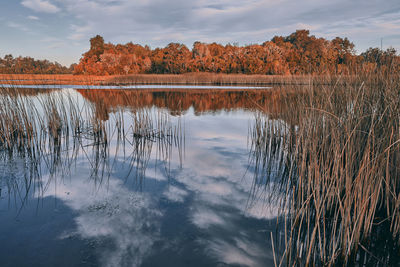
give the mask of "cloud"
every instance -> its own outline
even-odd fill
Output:
[[[396,18],[400,16],[400,2],[391,0],[377,4],[373,1],[351,1],[339,0],[328,2],[309,0],[299,2],[286,0],[274,1],[267,0],[237,1],[218,0],[214,1],[208,0],[194,1],[174,0],[166,1],[156,0],[138,1],[124,0],[114,1],[92,0],[66,0],[61,2],[69,13],[74,16],[81,27],[72,30],[70,39],[76,40],[87,39],[96,34],[102,34],[107,41],[118,42],[136,42],[159,46],[163,46],[170,42],[182,42],[189,46],[196,40],[208,42],[237,42],[244,44],[267,41],[275,35],[284,35],[289,34],[300,28],[307,28],[312,30],[312,34],[329,38],[343,35],[343,29],[353,29],[353,34],[363,24],[370,29],[370,34],[364,33],[356,36],[355,41],[363,42],[367,41],[368,36],[375,35],[387,34],[398,22]],[[382,18],[387,24],[381,23]],[[352,36],[347,36],[352,40]]]
[[[383,38],[384,49],[390,46],[400,49],[400,36],[394,33],[398,31],[400,12],[400,1],[394,0],[381,1],[369,0],[356,0],[352,1],[340,0],[325,1],[309,0],[300,1],[290,0],[239,0],[235,1],[225,0],[201,0],[195,1],[175,0],[20,0],[21,6],[39,12],[54,14],[50,19],[57,17],[57,24],[45,17],[38,16],[46,27],[34,28],[37,35],[62,35],[65,43],[71,43],[69,54],[76,60],[88,49],[89,39],[97,34],[102,35],[107,42],[118,43],[132,42],[149,45],[153,48],[166,46],[169,42],[181,42],[190,48],[195,41],[226,43],[237,43],[241,45],[264,42],[277,35],[288,35],[297,29],[306,28],[311,30],[311,34],[330,39],[340,36],[349,38],[356,46],[357,51],[361,52],[372,46],[380,46],[380,39]],[[65,58],[65,53],[61,56],[55,52],[39,51],[40,55],[50,58]],[[22,22],[5,16],[4,21]],[[14,50],[13,45],[8,45],[7,50]],[[70,27],[73,23],[77,27]],[[69,59],[68,64],[73,63]],[[23,49],[29,51],[28,47]]]
[[[28,28],[21,24],[13,22],[8,22],[7,24],[9,27],[17,29],[23,31],[28,32],[29,30]]]
[[[39,20],[39,18],[35,16],[31,16],[33,15],[26,17],[31,20]]]
[[[37,12],[50,13],[56,13],[60,11],[60,8],[48,1],[44,0],[24,0],[20,3],[24,6],[33,10]]]

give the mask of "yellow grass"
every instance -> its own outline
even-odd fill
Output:
[[[4,84],[25,85],[77,85],[117,85],[140,84],[161,84],[166,85],[170,84],[199,85],[272,85],[276,84],[291,85],[308,85],[311,81],[322,84],[346,80],[349,77],[340,76],[336,77],[303,75],[290,75],[286,76],[272,75],[256,75],[234,74],[197,73],[188,73],[186,74],[144,74],[107,76],[73,75],[68,74],[62,75],[23,74],[0,74],[0,83]]]

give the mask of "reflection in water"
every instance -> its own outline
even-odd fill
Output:
[[[106,122],[98,119],[97,112],[91,104],[74,99],[73,92],[65,93],[58,92],[30,99],[25,96],[37,95],[24,91],[17,91],[1,98],[2,125],[0,158],[2,159],[3,183],[7,190],[9,198],[15,198],[15,202],[20,202],[21,208],[31,193],[37,197],[42,197],[46,192],[53,179],[69,177],[77,162],[84,161],[90,166],[89,176],[97,184],[105,182],[115,170],[118,162],[123,162],[127,167],[124,179],[134,176],[135,183],[139,186],[145,176],[147,165],[151,155],[155,149],[158,160],[167,166],[170,159],[173,147],[177,148],[180,161],[182,166],[182,153],[184,138],[184,130],[179,117],[172,122],[166,113],[143,108],[128,112],[121,109],[114,110],[111,117]],[[45,174],[50,178],[45,183],[42,178]]]
[[[162,216],[162,211],[155,204],[148,193],[135,193],[129,190],[125,187],[124,182],[116,177],[110,177],[107,182],[107,186],[101,186],[96,188],[96,193],[93,195],[93,185],[82,179],[74,179],[69,183],[58,187],[58,192],[68,192],[68,194],[61,194],[57,197],[66,203],[69,207],[79,215],[75,218],[76,228],[72,230],[63,232],[59,238],[64,239],[72,238],[91,239],[95,240],[96,244],[102,248],[99,261],[102,266],[139,266],[144,258],[148,256],[155,241],[160,240],[160,220]],[[54,194],[49,192],[48,197]]]
[[[22,134],[8,136],[22,142],[17,146],[4,144],[0,153],[1,159],[0,187],[2,187],[0,241],[4,245],[9,238],[8,249],[1,253],[0,266],[56,265],[145,266],[216,266],[225,264],[255,266],[270,266],[274,262],[268,232],[275,231],[277,210],[266,205],[262,199],[248,201],[250,193],[254,188],[253,180],[243,175],[248,168],[247,125],[253,119],[254,103],[274,109],[279,106],[270,104],[274,95],[269,92],[191,91],[186,94],[182,91],[102,91],[70,90],[43,94],[16,92],[20,102],[16,102],[22,110],[34,110],[30,118],[40,118],[31,129],[31,135],[26,135],[27,120],[16,124],[4,119]],[[10,119],[19,118],[10,105],[2,112]],[[23,257],[8,251],[19,251]],[[39,238],[47,242],[33,242]]]
[[[79,89],[78,92],[85,98],[94,103],[99,110],[107,111],[119,106],[131,107],[134,108],[155,106],[158,108],[166,108],[172,115],[176,115],[187,112],[189,108],[193,108],[195,114],[214,113],[221,111],[230,111],[239,109],[255,111],[261,109],[271,114],[278,115],[285,107],[284,102],[296,93],[292,90],[270,89],[260,90],[228,90],[224,89],[212,90],[198,90],[194,89],[188,90],[155,90],[87,90]],[[104,114],[104,119],[107,119],[106,114]]]

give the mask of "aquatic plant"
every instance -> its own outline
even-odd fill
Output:
[[[285,234],[285,248],[281,262],[290,265],[328,265],[358,263],[363,266],[380,265],[394,265],[399,261],[400,249],[400,120],[399,76],[395,74],[382,74],[375,76],[360,76],[352,83],[343,84],[332,87],[322,86],[309,86],[305,93],[299,94],[296,101],[288,102],[290,112],[281,114],[282,121],[271,120],[267,117],[257,117],[255,123],[250,130],[251,152],[251,159],[256,165],[254,187],[273,184],[274,194],[270,197],[280,204],[286,227]]]
[[[154,112],[148,108],[127,109],[123,107],[119,107],[112,110],[100,109],[101,105],[84,100],[72,92],[60,90],[43,91],[3,88],[0,95],[0,157],[3,175],[0,179],[0,185],[5,183],[10,194],[19,199],[22,207],[30,194],[43,195],[52,179],[62,179],[72,173],[78,159],[83,158],[89,162],[90,177],[98,186],[102,185],[113,172],[117,161],[122,162],[130,168],[126,175],[126,180],[133,176],[133,180],[140,186],[144,178],[150,154],[156,148],[160,162],[167,165],[171,155],[172,147],[177,147],[181,158],[184,143],[184,130],[178,117],[176,123],[171,121],[169,113],[163,112]],[[23,159],[23,166],[15,167],[17,162]],[[47,174],[47,183],[42,180],[42,174]]]

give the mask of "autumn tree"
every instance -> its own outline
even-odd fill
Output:
[[[191,72],[234,73],[278,75],[299,74],[351,74],[363,69],[386,68],[390,65],[390,70],[395,70],[399,64],[399,58],[394,50],[381,51],[380,49],[371,48],[360,55],[356,55],[353,43],[346,38],[337,37],[332,40],[316,37],[307,30],[299,30],[287,36],[275,36],[271,41],[267,41],[261,44],[254,44],[243,46],[228,44],[208,43],[195,42],[191,51],[184,44],[170,43],[165,47],[152,50],[149,47],[131,43],[114,45],[110,43],[104,43],[104,39],[98,35],[90,39],[90,50],[84,54],[79,63],[74,69],[74,73],[79,74],[112,75],[117,74],[156,73],[162,74],[167,73],[177,74]]]
[[[0,58],[0,73],[5,74],[61,74],[72,73],[72,70],[56,62],[51,62],[47,60],[36,60],[30,57],[24,57],[20,56],[15,58],[10,54],[5,55],[3,59]]]
[[[90,39],[90,49],[88,53],[88,56],[95,56],[98,62],[100,60],[100,56],[104,53],[104,40],[102,36],[98,35],[96,35],[96,36]]]

